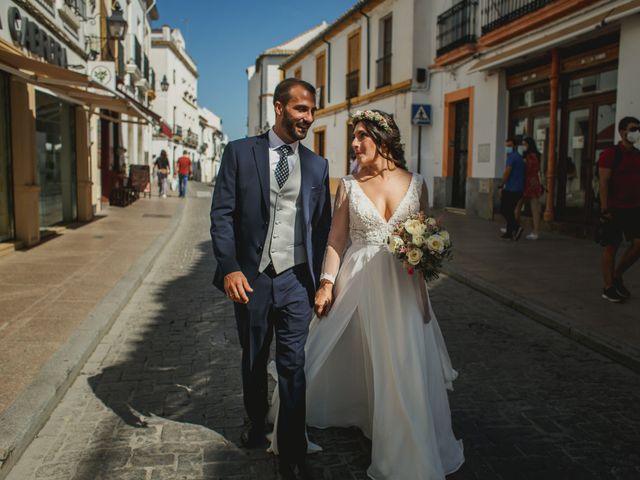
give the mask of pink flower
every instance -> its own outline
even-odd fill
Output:
[[[409,274],[409,275],[413,275],[414,273],[414,269],[412,268],[408,268],[408,270],[407,270]]]

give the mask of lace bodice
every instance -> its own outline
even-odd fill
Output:
[[[425,184],[421,175],[413,173],[407,192],[387,222],[379,212],[353,176],[343,177],[337,192],[333,219],[324,261],[322,278],[334,281],[338,271],[342,255],[349,239],[353,245],[364,245],[381,246],[385,244],[388,237],[398,223],[410,215],[422,210],[428,213],[428,196]]]
[[[349,205],[349,237],[352,243],[356,244],[379,245],[385,244],[388,237],[393,231],[398,222],[420,210],[420,194],[422,183],[422,176],[413,173],[407,192],[388,221],[383,218],[372,202],[367,196],[352,175],[342,179],[347,194]]]

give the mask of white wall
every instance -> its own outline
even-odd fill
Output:
[[[628,116],[640,117],[640,95],[639,90],[640,80],[640,64],[637,51],[640,44],[640,15],[636,15],[623,20],[621,25],[620,44],[618,69],[618,83],[616,117],[616,139],[620,139],[617,130],[617,124],[623,117]]]

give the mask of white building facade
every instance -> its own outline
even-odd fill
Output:
[[[617,140],[617,122],[625,115],[640,115],[638,95],[634,93],[638,67],[632,57],[633,45],[640,35],[640,2],[631,0],[368,0],[361,1],[281,64],[287,77],[300,76],[321,89],[314,131],[304,143],[329,159],[333,186],[349,169],[351,127],[348,116],[358,109],[379,109],[393,114],[403,137],[409,168],[425,175],[432,204],[491,219],[498,204],[497,186],[505,164],[504,143],[508,136],[521,135],[533,137],[542,153],[542,173],[547,189],[544,199],[546,220],[587,225],[598,212],[597,183],[594,177],[595,163],[600,152]],[[420,105],[428,118],[421,127],[412,123]]]
[[[200,114],[197,98],[197,85],[198,73],[196,65],[187,52],[185,41],[179,29],[169,27],[165,25],[161,29],[153,29],[151,59],[156,71],[157,81],[160,87],[153,109],[163,118],[164,126],[153,133],[153,158],[157,157],[161,150],[166,150],[173,170],[178,158],[184,154],[190,157],[192,162],[196,162],[200,155],[201,142],[200,135]]]
[[[207,183],[211,183],[215,181],[220,164],[223,148],[229,142],[222,131],[222,120],[207,108],[201,107],[199,110],[199,121],[200,129],[199,134],[201,142],[199,150],[197,180]]]

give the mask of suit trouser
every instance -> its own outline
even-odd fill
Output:
[[[306,264],[297,266],[278,275],[269,268],[252,283],[253,293],[249,295],[249,303],[245,305],[235,304],[236,319],[242,350],[242,372],[245,409],[251,421],[257,424],[264,423],[268,409],[268,385],[267,366],[272,338],[275,331],[276,343],[276,362],[280,400],[280,405],[278,417],[278,446],[281,460],[296,463],[306,454],[307,446],[305,431],[306,407],[306,383],[304,370],[305,358],[305,348],[312,311],[312,304],[309,292],[313,291],[311,278]]]
[[[501,211],[507,222],[507,234],[512,235],[518,230],[519,225],[516,220],[515,209],[518,202],[522,196],[523,192],[511,192],[503,189],[501,201]]]

